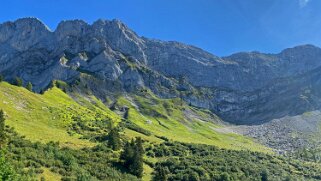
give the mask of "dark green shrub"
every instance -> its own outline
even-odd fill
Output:
[[[27,90],[32,91],[33,91],[33,86],[31,82],[28,82],[26,88]]]
[[[13,84],[20,87],[23,85],[23,80],[21,78],[17,77],[15,77]]]

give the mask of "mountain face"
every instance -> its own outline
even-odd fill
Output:
[[[25,83],[30,82],[34,85],[34,90],[38,92],[48,87],[53,80],[61,80],[73,85],[74,90],[84,93],[88,91],[103,100],[107,98],[113,99],[113,95],[124,92],[131,93],[149,88],[160,97],[168,98],[179,96],[193,106],[210,109],[226,121],[238,124],[250,124],[264,122],[287,115],[296,115],[307,111],[321,108],[321,74],[321,49],[311,45],[306,45],[287,49],[277,54],[267,54],[256,52],[244,52],[225,57],[219,57],[195,47],[176,42],[168,42],[140,37],[121,22],[117,20],[99,20],[90,25],[80,20],[64,21],[60,23],[55,31],[51,31],[42,22],[35,18],[24,18],[11,22],[7,22],[0,25],[0,73],[10,82],[16,77],[21,77]]]

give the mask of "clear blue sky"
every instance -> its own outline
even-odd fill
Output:
[[[140,35],[142,36],[164,40],[174,40],[197,46],[217,55],[222,56],[241,51],[256,51],[276,53],[285,48],[301,44],[313,44],[321,47],[321,0],[89,0],[2,0],[0,8],[0,22],[30,16],[39,18],[53,30],[55,29],[59,21],[69,19],[82,19],[90,23],[99,18],[106,19],[119,19],[125,23]]]

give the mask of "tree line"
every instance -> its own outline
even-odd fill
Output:
[[[22,87],[24,84],[23,80],[19,77],[15,77],[13,81],[12,80],[12,85],[16,85],[17,86]],[[26,89],[32,92],[33,90],[33,84],[31,82],[27,82],[26,86],[25,87]],[[0,75],[0,82],[4,81],[4,79],[5,81],[4,76]]]

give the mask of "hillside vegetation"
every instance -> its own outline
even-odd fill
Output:
[[[308,180],[319,180],[321,168],[319,164],[282,157],[274,156],[269,149],[254,142],[250,139],[236,134],[215,131],[224,127],[223,122],[215,115],[208,111],[189,106],[180,99],[160,99],[147,90],[138,92],[134,95],[122,95],[117,97],[107,106],[93,96],[82,96],[75,92],[71,93],[72,98],[62,90],[54,86],[42,94],[36,94],[24,88],[0,82],[0,108],[4,110],[7,128],[2,128],[7,136],[7,139],[0,138],[2,143],[7,143],[0,156],[1,177],[13,180],[118,180],[187,180],[260,180],[264,179],[283,180],[303,179]]]
[[[269,152],[267,148],[255,143],[250,139],[237,134],[219,132],[215,131],[215,128],[223,127],[222,121],[215,115],[208,111],[188,106],[187,104],[178,98],[174,99],[160,99],[148,91],[137,93],[131,98],[119,97],[115,104],[120,107],[126,107],[128,110],[126,117],[126,119],[143,129],[147,130],[158,137],[165,137],[169,139],[182,142],[215,145],[223,148],[236,149],[249,149],[255,151],[260,151]]]
[[[8,125],[13,127],[20,134],[32,141],[40,141],[45,143],[51,141],[58,141],[63,145],[78,148],[96,145],[87,139],[79,139],[91,135],[103,134],[107,130],[101,129],[103,124],[108,126],[117,124],[124,118],[121,111],[112,111],[100,101],[92,96],[74,96],[74,99],[56,87],[49,89],[42,95],[31,92],[24,88],[11,85],[5,82],[0,82],[0,108],[4,110]],[[253,142],[252,140],[236,134],[215,132],[214,128],[223,126],[213,121],[220,122],[216,116],[206,111],[190,107],[178,99],[160,99],[150,93],[144,93],[144,94],[133,96],[133,98],[127,97],[119,97],[114,106],[118,109],[128,109],[127,117],[125,120],[132,124],[124,132],[129,137],[135,137],[139,136],[147,140],[159,142],[163,141],[158,137],[165,137],[177,141],[208,144],[226,148],[241,149],[250,149],[256,151],[268,151],[268,149],[260,145]],[[84,130],[84,125],[92,129]],[[149,130],[147,133],[141,130]],[[82,132],[78,130],[82,128]]]
[[[79,139],[81,135],[73,134],[68,134],[68,127],[74,120],[79,118],[82,121],[100,120],[99,121],[111,120],[115,123],[120,122],[120,117],[113,113],[107,107],[99,105],[101,104],[97,99],[87,100],[83,99],[83,105],[76,102],[61,90],[55,87],[51,88],[42,95],[31,92],[24,88],[11,85],[5,82],[0,82],[0,108],[4,110],[8,125],[13,127],[20,134],[26,136],[26,138],[32,141],[48,142],[51,141],[59,142],[64,145],[72,147],[76,147],[93,146],[93,143],[84,139]]]

